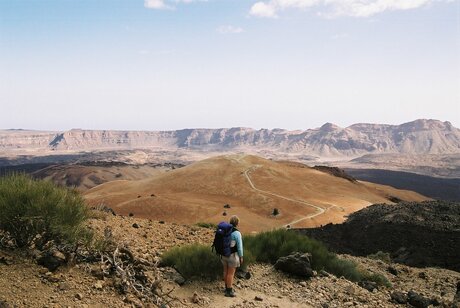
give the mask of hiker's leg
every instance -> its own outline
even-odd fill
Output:
[[[232,288],[233,283],[234,275],[236,271],[236,267],[228,267],[227,271],[226,280],[226,287],[228,288]]]
[[[223,280],[227,288],[227,281],[226,283],[227,278],[228,268],[228,263],[224,262],[223,263]]]
[[[221,257],[221,262],[223,266],[223,280],[225,284],[225,287],[227,287],[227,282],[226,284],[228,270],[228,266],[229,264],[227,258],[226,258],[222,256]]]

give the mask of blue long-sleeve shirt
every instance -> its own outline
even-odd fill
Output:
[[[242,237],[241,233],[237,230],[236,230],[232,232],[231,237],[232,242],[231,243],[231,247],[237,246],[237,250],[239,257],[243,257],[243,246]]]

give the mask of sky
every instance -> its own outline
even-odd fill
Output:
[[[169,130],[187,128],[209,128],[232,127],[303,129],[316,128],[329,121],[344,128],[355,123],[374,123],[399,124],[422,118],[448,121],[460,128],[460,1],[456,0],[127,0],[0,0],[0,129],[68,130],[72,128],[134,130]]]

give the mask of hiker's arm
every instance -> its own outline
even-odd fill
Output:
[[[236,231],[235,234],[236,240],[236,244],[238,252],[239,257],[242,258],[243,256],[243,245],[241,233],[238,231]]]

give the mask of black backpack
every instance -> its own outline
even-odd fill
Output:
[[[212,246],[212,250],[215,250],[217,254],[228,257],[233,253],[237,251],[237,247],[231,247],[231,235],[233,231],[238,230],[230,224],[226,222],[222,222],[218,224],[215,234],[214,240]]]

